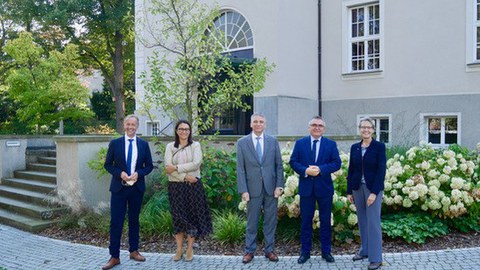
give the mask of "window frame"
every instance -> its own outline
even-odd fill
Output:
[[[466,38],[466,62],[467,66],[472,67],[477,67],[480,71],[480,55],[477,55],[477,51],[480,47],[480,39],[477,35],[477,32],[480,27],[480,18],[477,18],[477,10],[480,9],[480,1],[476,0],[467,0],[466,17],[466,28],[467,26],[466,33],[467,33]]]
[[[343,58],[342,71],[342,75],[370,74],[375,75],[383,72],[385,59],[384,42],[384,0],[369,1],[367,0],[352,0],[343,2],[342,15],[342,52]],[[360,38],[356,37],[352,39],[352,9],[363,7],[367,11],[370,5],[379,5],[379,34],[369,35],[368,33],[368,19],[364,21],[364,33],[368,34]],[[355,41],[363,41],[367,44],[369,40],[379,40],[379,67],[376,69],[368,69],[368,47],[365,45],[364,64],[364,69],[360,70],[353,70],[352,64],[353,60],[352,51],[352,43]],[[367,18],[367,13],[365,13],[365,18]]]
[[[245,15],[238,11],[230,8],[220,10],[220,15],[212,22],[214,23],[224,15],[226,19],[228,13],[238,14],[239,17],[243,18],[243,23],[240,25],[234,24],[240,29],[234,35],[233,39],[229,43],[228,38],[228,34],[225,34],[222,41],[218,40],[222,47],[225,53],[232,53],[240,51],[249,50],[254,50],[255,42],[255,38],[254,31],[250,24],[250,20],[245,17]],[[232,49],[230,47],[236,39],[243,28],[244,25],[248,26],[248,29],[251,33],[251,45],[248,45],[248,40],[246,41],[248,46],[239,47]],[[230,25],[229,23],[223,23],[223,29],[218,28],[224,33],[228,33],[230,29],[226,27]]]
[[[457,140],[456,144],[461,144],[461,128],[462,124],[461,117],[461,112],[441,112],[437,113],[420,113],[420,132],[419,141],[429,143],[428,140],[428,118],[441,118],[441,130],[440,128],[441,134],[440,143],[436,144],[431,142],[432,147],[437,148],[443,148],[447,147],[452,144],[445,144],[445,118],[451,118],[456,117],[457,121]]]
[[[161,122],[158,120],[150,121],[152,120],[146,120],[145,123],[145,132],[146,136],[160,136],[161,126]],[[158,134],[154,134],[153,130],[154,124],[156,124],[158,125],[157,130],[158,128]]]
[[[376,135],[375,140],[380,141],[380,120],[383,119],[387,119],[388,121],[388,142],[384,144],[388,145],[392,145],[392,115],[390,114],[359,114],[361,115],[357,115],[357,119],[356,123],[357,131],[358,133],[358,126],[360,122],[361,119],[366,118],[370,118],[375,121],[375,133]]]

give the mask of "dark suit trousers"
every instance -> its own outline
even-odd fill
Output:
[[[119,258],[121,238],[125,216],[128,208],[129,247],[129,251],[132,252],[138,250],[139,242],[139,216],[143,198],[143,192],[141,192],[134,186],[128,187],[124,186],[119,192],[111,192],[111,210],[110,233],[110,255],[115,258]]]
[[[315,208],[315,203],[317,203],[319,208],[320,230],[319,234],[320,234],[321,249],[323,254],[331,254],[331,222],[332,200],[332,196],[317,197],[313,194],[310,196],[301,196],[300,200],[301,222],[301,242],[302,246],[301,250],[302,254],[310,254],[312,246],[312,239],[313,229],[312,224]]]

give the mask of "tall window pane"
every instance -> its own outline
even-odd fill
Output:
[[[434,144],[440,144],[441,142],[441,119],[439,118],[429,118],[428,121],[428,142]]]

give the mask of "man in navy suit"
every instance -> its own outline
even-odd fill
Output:
[[[145,176],[152,172],[153,166],[151,152],[147,142],[137,137],[136,134],[139,124],[139,120],[137,116],[133,115],[127,115],[124,120],[124,126],[125,136],[112,140],[109,145],[104,167],[112,176],[110,185],[111,199],[110,243],[109,249],[111,257],[107,264],[102,267],[104,270],[112,268],[120,263],[119,255],[120,251],[120,244],[125,216],[128,208],[129,247],[130,259],[137,261],[145,261],[145,258],[138,252],[139,240],[139,216],[145,189]]]
[[[341,161],[337,147],[336,142],[321,136],[324,134],[326,126],[324,120],[319,116],[315,116],[310,120],[308,129],[311,135],[296,141],[290,160],[290,164],[293,169],[299,176],[299,185],[298,189],[300,197],[301,229],[301,254],[298,260],[299,265],[305,263],[310,257],[310,253],[312,245],[312,225],[315,209],[315,204],[318,204],[320,223],[320,238],[322,254],[322,258],[329,262],[334,262],[334,258],[331,254],[331,215],[333,195],[334,194],[333,183],[330,174],[340,169],[341,165]]]

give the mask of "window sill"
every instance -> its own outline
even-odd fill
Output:
[[[383,76],[383,70],[374,70],[372,71],[362,71],[356,72],[342,73],[342,78],[345,79],[363,79],[378,78],[382,78]]]

